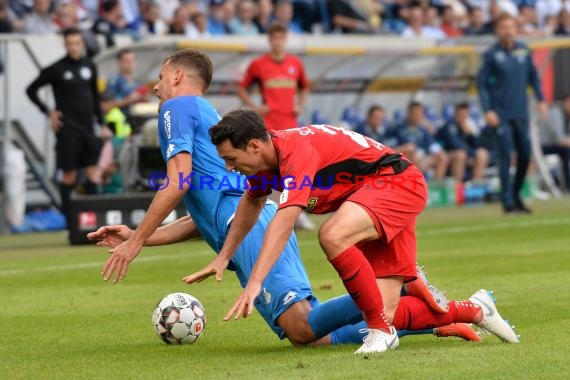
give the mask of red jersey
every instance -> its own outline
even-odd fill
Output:
[[[271,132],[272,140],[276,150],[279,162],[279,173],[269,172],[261,172],[248,178],[249,188],[247,193],[255,198],[269,194],[272,188],[282,192],[279,205],[279,209],[293,205],[303,207],[308,212],[319,214],[335,211],[352,194],[366,184],[368,179],[376,177],[381,169],[383,175],[396,173],[387,163],[401,162],[401,156],[394,153],[391,149],[376,141],[352,131],[325,125],[312,125],[301,128]]]
[[[264,104],[269,108],[269,112],[264,118],[267,128],[271,130],[280,130],[298,127],[296,117],[293,112],[297,90],[299,88],[304,89],[308,87],[308,83],[302,61],[298,58],[292,55],[286,55],[284,61],[275,61],[268,53],[258,58],[251,62],[240,85],[243,88],[247,88],[255,83],[259,84]]]

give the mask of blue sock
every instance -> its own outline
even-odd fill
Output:
[[[367,334],[367,324],[363,321],[357,324],[348,325],[338,329],[330,333],[331,337],[331,345],[346,344],[358,344],[362,343],[364,338]],[[397,331],[398,337],[402,337],[408,335],[433,334],[433,329],[427,329],[423,330],[405,330]]]
[[[345,295],[337,297],[315,306],[308,314],[308,322],[314,333],[319,338],[323,337],[344,326],[355,324],[364,320],[360,310],[349,295]]]

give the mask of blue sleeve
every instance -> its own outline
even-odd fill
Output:
[[[544,97],[542,92],[540,80],[535,66],[532,60],[532,52],[528,50],[528,56],[529,74],[528,83],[532,86],[535,96],[538,101],[543,101]]]
[[[491,49],[482,55],[482,62],[481,66],[477,75],[477,85],[480,102],[482,108],[484,112],[491,110],[489,89],[488,88],[489,79],[492,75],[492,71],[491,64],[492,58]]]
[[[193,153],[193,145],[195,133],[195,124],[197,109],[196,104],[181,103],[174,99],[163,104],[160,111],[158,128],[160,147],[164,160],[167,161],[178,153],[183,152]]]

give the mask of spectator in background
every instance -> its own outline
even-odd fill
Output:
[[[469,10],[469,23],[468,27],[464,31],[464,35],[471,36],[488,35],[493,33],[493,29],[490,23],[485,22],[483,10],[479,7],[474,7]]]
[[[187,36],[194,39],[202,39],[211,37],[208,26],[208,18],[206,14],[202,12],[198,11],[191,18],[192,23],[190,25],[187,32]]]
[[[8,8],[6,0],[0,0],[0,33],[12,33],[14,30],[11,20],[9,18],[7,8]]]
[[[446,36],[442,29],[440,25],[440,21],[438,9],[434,6],[429,6],[429,2],[426,2],[424,6],[422,7],[424,15],[424,29],[426,32],[428,38],[436,39],[440,40],[445,38]]]
[[[164,35],[167,31],[167,27],[166,23],[162,20],[161,15],[160,4],[153,1],[149,2],[141,3],[142,11],[143,22],[141,34],[144,35]]]
[[[288,54],[286,50],[288,31],[286,27],[280,24],[273,24],[270,28],[268,35],[270,49],[269,53],[261,56],[252,61],[249,65],[237,91],[238,96],[246,106],[256,111],[263,117],[265,124],[269,130],[283,130],[297,127],[297,119],[304,107],[309,95],[309,84],[302,61],[298,57]],[[247,90],[254,84],[259,84],[264,104],[256,105]],[[302,213],[297,222],[297,227],[304,229],[311,230],[315,227],[306,214]]]
[[[466,167],[472,167],[471,179],[475,182],[483,182],[485,171],[489,162],[489,155],[487,150],[483,148],[479,140],[475,123],[469,116],[469,103],[459,103],[455,106],[454,119],[443,126],[439,129],[436,135],[436,139],[448,153],[450,158],[450,165],[451,173],[455,180],[460,183],[464,181]]]
[[[529,134],[529,126],[527,86],[531,85],[538,102],[538,108],[542,118],[547,118],[547,108],[540,85],[540,80],[532,59],[531,52],[525,44],[514,39],[516,34],[516,23],[513,17],[505,13],[497,20],[495,33],[498,41],[488,49],[482,56],[482,64],[477,77],[477,84],[482,108],[485,113],[485,120],[489,126],[497,129],[497,158],[501,183],[503,209],[506,214],[521,213],[530,213],[529,209],[522,202],[520,194],[530,161],[531,149]],[[514,147],[517,154],[517,169],[514,182],[510,180],[511,155]]]
[[[269,29],[273,19],[274,9],[272,0],[258,0],[257,5],[257,15],[254,20],[259,29],[260,33],[267,33]]]
[[[101,7],[101,14],[92,26],[92,32],[97,35],[99,34],[104,36],[106,45],[107,47],[111,47],[115,46],[114,36],[124,30],[126,26],[126,22],[123,13],[122,6],[119,0],[103,0]]]
[[[228,34],[229,30],[226,23],[226,11],[225,0],[210,0],[210,5],[208,19],[208,28],[209,32],[212,36],[216,36]]]
[[[34,0],[32,11],[24,17],[24,32],[30,34],[52,34],[57,31],[57,27],[53,21],[53,15],[50,9],[50,0]]]
[[[254,19],[256,15],[256,5],[250,0],[240,0],[237,6],[237,17],[235,17],[230,21],[228,25],[230,30],[232,34],[241,35],[257,35],[260,33],[257,25],[255,24]]]
[[[562,100],[560,104],[554,104],[550,110],[548,119],[540,129],[540,137],[542,148],[544,154],[555,154],[559,156],[563,181],[566,192],[570,192],[570,95],[566,95]]]
[[[447,37],[461,37],[463,34],[462,30],[458,26],[457,18],[455,14],[452,6],[447,5],[443,7],[441,15],[441,29]]]
[[[190,26],[190,14],[188,8],[184,6],[179,6],[175,11],[173,15],[172,21],[169,26],[168,34],[186,35]]]
[[[77,12],[75,7],[72,3],[62,2],[56,7],[55,14],[53,20],[55,25],[57,29],[61,31],[73,27],[77,27],[78,23],[77,16]]]
[[[397,131],[398,141],[398,145],[413,144],[416,146],[416,154],[410,158],[424,173],[429,170],[434,170],[433,179],[437,181],[441,180],[445,177],[449,164],[449,157],[439,144],[435,141],[429,130],[425,125],[426,122],[424,114],[424,109],[421,103],[414,101],[408,104],[407,117],[404,123],[398,127]]]
[[[94,124],[95,120],[101,125],[103,121],[97,89],[97,68],[91,60],[83,56],[84,46],[82,35],[78,29],[68,29],[63,32],[66,52],[66,56],[50,66],[41,70],[39,75],[27,88],[27,94],[30,99],[50,120],[50,125],[56,136],[56,154],[57,168],[63,171],[60,187],[60,192],[62,204],[62,212],[68,219],[68,226],[70,225],[69,214],[69,204],[70,196],[76,184],[79,170],[85,168],[87,182],[84,187],[88,194],[97,194],[97,185],[95,179],[96,164],[99,156],[100,142],[94,132]],[[50,110],[38,97],[38,90],[47,85],[52,85],[55,101],[55,108]]]
[[[356,131],[357,132],[383,144],[388,146],[398,153],[404,153],[408,158],[412,159],[415,155],[416,151],[416,147],[414,143],[406,143],[399,145],[398,140],[397,130],[388,124],[385,117],[385,110],[381,105],[374,104],[369,107],[366,119],[361,125],[357,126]]]
[[[429,26],[425,25],[424,20],[424,12],[420,6],[412,6],[409,11],[409,23],[407,27],[402,31],[401,36],[407,38],[421,38],[440,39],[445,37],[444,33],[440,29],[433,26]]]
[[[108,80],[101,105],[104,115],[112,109],[116,107],[121,109],[125,116],[130,117],[130,106],[138,102],[148,101],[150,93],[149,89],[143,84],[135,79],[135,75],[137,62],[135,53],[129,49],[123,49],[118,52],[117,57],[118,72],[115,76]]]
[[[287,27],[289,33],[295,34],[299,34],[303,33],[303,31],[299,24],[293,21],[293,6],[290,0],[278,0],[275,6],[275,12],[274,22],[276,22]]]
[[[544,31],[540,29],[538,23],[534,7],[526,4],[520,6],[520,13],[517,19],[518,29],[518,35],[535,36],[544,36]]]
[[[328,11],[332,21],[333,27],[343,33],[375,33],[380,32],[378,28],[371,24],[369,19],[369,15],[360,8],[356,0],[329,0],[327,3]]]
[[[559,25],[555,33],[557,35],[563,36],[567,36],[570,35],[570,10],[568,9],[564,9],[560,12],[559,16],[559,20],[558,25]]]

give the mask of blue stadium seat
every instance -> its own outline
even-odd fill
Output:
[[[446,103],[442,108],[442,116],[443,122],[448,122],[452,120],[454,115],[454,108],[455,108],[454,104],[450,103]]]
[[[352,130],[356,129],[359,125],[363,123],[365,119],[364,115],[360,112],[358,108],[353,106],[347,106],[342,112],[340,119],[345,122],[350,126]]]
[[[424,108],[424,113],[427,120],[435,127],[436,127],[440,124],[440,119],[434,107],[429,105],[425,105]]]
[[[483,115],[478,104],[476,103],[471,103],[470,106],[470,116],[474,121],[481,130],[485,125],[485,123]]]
[[[328,124],[330,123],[328,118],[319,110],[314,110],[311,116],[311,124]]]
[[[392,116],[392,123],[393,125],[397,125],[405,121],[405,114],[404,110],[400,109],[395,109]]]

